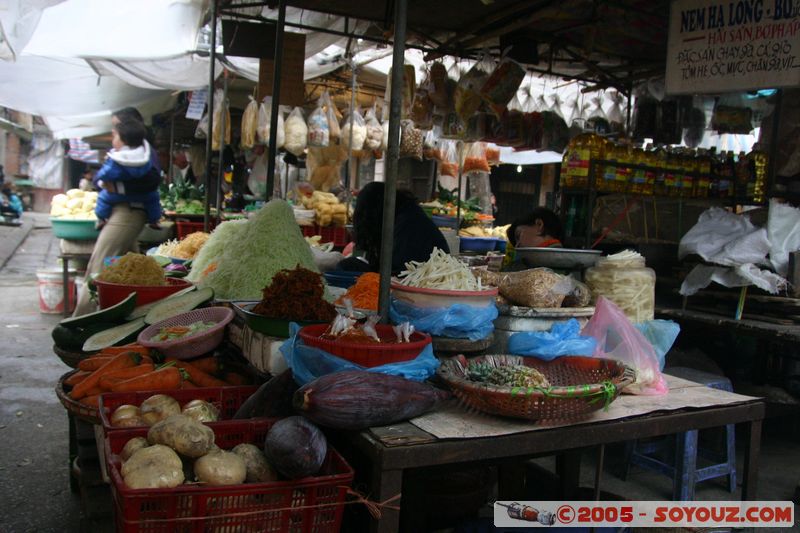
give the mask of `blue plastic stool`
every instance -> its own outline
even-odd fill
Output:
[[[673,477],[673,501],[694,501],[695,483],[727,475],[730,492],[735,492],[736,486],[735,424],[725,425],[726,438],[724,458],[705,449],[698,449],[698,430],[692,430],[674,435],[674,462],[670,464],[660,460],[652,455],[667,448],[672,444],[669,437],[646,443],[631,441],[626,443],[626,459],[623,479],[627,478],[631,463],[632,464]],[[685,367],[673,367],[666,369],[665,373],[717,389],[732,392],[731,381],[725,377]],[[697,454],[717,462],[709,466],[697,468]]]

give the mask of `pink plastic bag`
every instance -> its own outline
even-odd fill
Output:
[[[603,297],[599,297],[595,307],[595,313],[581,332],[582,335],[593,337],[598,341],[594,356],[619,360],[636,370],[636,381],[624,390],[625,393],[643,395],[660,395],[668,393],[668,387],[660,370],[656,354],[652,345],[613,302]]]

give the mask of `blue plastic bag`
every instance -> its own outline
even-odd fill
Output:
[[[483,339],[489,336],[494,330],[493,322],[498,316],[497,308],[493,303],[485,307],[478,307],[461,304],[457,304],[444,308],[427,308],[417,307],[406,302],[393,298],[390,305],[390,318],[393,323],[399,324],[405,322],[410,322],[417,331],[423,332],[436,336],[455,338],[464,338],[474,341]]]
[[[579,355],[590,356],[595,352],[596,342],[594,338],[580,335],[580,324],[574,318],[567,321],[554,324],[549,332],[519,332],[510,336],[508,343],[508,349],[511,354],[527,356],[535,356],[544,360],[551,360],[563,355]]]
[[[414,381],[423,381],[432,376],[438,368],[439,362],[433,353],[432,345],[428,344],[414,360],[388,364],[370,368],[366,368],[331,354],[323,350],[306,345],[297,334],[300,328],[298,324],[290,323],[290,337],[281,345],[280,350],[292,371],[295,381],[301,386],[327,374],[348,370],[360,370],[395,375]]]
[[[680,325],[673,321],[660,319],[635,324],[636,327],[652,345],[654,349],[659,362],[660,370],[664,368],[666,355],[674,343],[680,331]]]

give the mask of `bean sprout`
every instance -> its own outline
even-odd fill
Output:
[[[479,291],[483,290],[480,279],[476,278],[466,265],[454,257],[435,247],[429,259],[425,262],[412,261],[405,264],[406,269],[400,275],[400,281],[401,285],[423,288],[446,290]]]

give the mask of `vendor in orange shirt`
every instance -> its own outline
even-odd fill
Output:
[[[559,248],[563,246],[561,240],[563,232],[559,218],[552,210],[542,207],[537,207],[530,213],[512,223],[507,231],[508,244],[506,250],[506,254],[503,264],[505,269],[516,262],[516,248],[526,248],[537,247],[546,248],[555,247]]]

